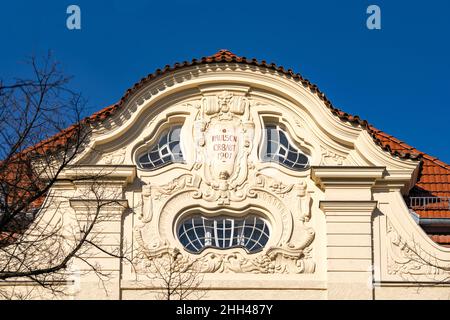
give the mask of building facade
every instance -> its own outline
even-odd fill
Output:
[[[92,132],[89,145],[78,157],[74,166],[64,171],[51,192],[64,196],[66,223],[70,226],[71,217],[83,218],[99,200],[106,202],[102,214],[109,217],[96,227],[105,248],[128,254],[130,260],[97,252],[87,260],[110,274],[102,285],[85,261],[75,260],[70,268],[72,281],[67,285],[73,299],[153,299],[165,287],[148,275],[149,265],[163,259],[176,261],[175,272],[188,273],[194,266],[199,280],[191,290],[203,293],[202,298],[214,299],[450,299],[450,250],[445,232],[450,212],[443,193],[450,184],[450,167],[434,158],[424,154],[373,127],[365,121],[334,108],[319,89],[297,74],[274,65],[239,57],[228,51],[222,50],[212,56],[167,67],[148,76],[129,90],[120,102],[93,115],[90,121]],[[90,192],[82,177],[102,172],[102,197]],[[427,227],[421,228],[420,220],[428,221]]]

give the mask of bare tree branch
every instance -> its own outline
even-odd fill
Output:
[[[75,158],[85,149],[90,139],[91,129],[87,122],[81,118],[85,102],[81,95],[68,87],[71,77],[64,74],[59,65],[50,54],[42,59],[30,58],[28,62],[31,72],[30,79],[16,79],[10,83],[0,78],[0,295],[4,298],[29,298],[31,293],[22,292],[19,287],[6,290],[12,283],[31,284],[31,292],[37,287],[61,295],[65,294],[68,276],[67,269],[75,259],[82,262],[103,281],[109,276],[90,259],[95,256],[94,250],[110,257],[131,262],[126,256],[126,251],[122,248],[113,253],[102,247],[101,236],[95,227],[108,219],[105,209],[109,206],[120,206],[121,194],[109,194],[102,181],[110,172],[101,172],[78,178],[85,181],[87,186],[86,194],[80,195],[79,199],[90,199],[89,208],[84,215],[76,215],[74,225],[70,231],[64,221],[70,215],[67,206],[69,199],[53,190],[61,175],[69,166],[73,167]]]
[[[146,268],[145,272],[147,277],[151,280],[153,288],[157,288],[158,293],[155,297],[160,300],[173,300],[202,299],[206,294],[206,290],[202,286],[204,278],[196,261],[194,260],[187,264],[186,261],[180,262],[181,255],[176,250],[166,249],[168,250],[158,257],[147,257],[146,264]]]

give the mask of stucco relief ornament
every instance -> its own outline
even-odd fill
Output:
[[[296,196],[298,199],[298,209],[297,211],[299,215],[299,219],[303,222],[307,222],[311,219],[310,210],[311,197],[310,195],[307,191],[307,185],[305,181],[303,181],[295,185]]]
[[[163,200],[169,196],[176,193],[176,192],[194,188],[194,189],[198,189],[200,187],[201,179],[198,175],[184,174],[174,179],[170,182],[166,184],[157,186],[153,186],[154,191],[153,194],[153,199],[158,200]]]
[[[266,254],[273,261],[285,261],[280,264],[286,267],[286,272],[295,273],[313,273],[315,269],[315,263],[312,258],[312,249],[311,245],[315,237],[315,231],[307,224],[311,217],[310,208],[311,197],[307,191],[307,185],[305,181],[301,181],[299,184],[284,186],[282,189],[284,194],[293,190],[295,195],[298,199],[296,205],[294,220],[294,229],[296,232],[292,234],[288,241],[280,243],[280,245],[269,248]],[[290,259],[291,264],[285,262]],[[276,185],[280,183],[275,180]]]
[[[260,173],[256,173],[255,178],[256,176],[254,187],[266,188],[272,192],[282,198],[289,192],[292,190],[294,185],[290,184],[290,185],[285,184],[282,182],[276,179],[266,175],[264,175]]]
[[[140,229],[136,229],[136,238],[146,260],[163,259],[170,255],[176,258],[175,262],[180,264],[177,268],[184,270],[195,265],[196,270],[203,273],[221,273],[225,272],[244,273],[280,274],[287,273],[313,273],[315,269],[315,263],[312,257],[312,249],[311,245],[315,237],[315,231],[307,225],[310,215],[310,199],[305,181],[303,181],[295,185],[284,185],[272,178],[258,174],[258,182],[249,188],[249,193],[266,203],[273,201],[272,205],[278,208],[283,219],[290,219],[291,213],[273,194],[275,190],[286,195],[294,190],[293,196],[297,197],[298,201],[295,205],[297,214],[294,218],[295,232],[291,235],[289,231],[286,238],[282,238],[281,242],[268,248],[262,253],[249,255],[242,249],[234,249],[225,251],[207,250],[197,257],[172,247],[155,233],[147,233]],[[192,184],[186,185],[186,181],[194,181],[187,175],[182,179],[176,179],[171,183],[171,187],[165,186],[160,190],[177,190],[178,186],[185,186],[184,191],[179,191],[179,195],[195,194],[199,184]],[[173,212],[175,208],[168,206],[166,212]],[[144,238],[153,234],[153,239],[144,241]],[[272,184],[284,186],[274,188]],[[152,187],[152,193],[159,187]],[[289,222],[283,222],[286,226]]]
[[[344,165],[346,158],[340,155],[321,146],[321,156],[322,156],[320,165],[329,165],[340,166]]]
[[[450,264],[442,265],[433,257],[426,253],[418,244],[411,240],[406,240],[402,238],[389,220],[387,222],[387,233],[388,269],[388,273],[392,275],[398,275],[403,277],[407,277],[422,275],[429,277],[433,277],[433,280],[444,278],[448,279],[450,272]]]
[[[146,223],[151,221],[153,216],[153,212],[152,193],[152,189],[151,185],[144,185],[142,188],[142,209],[141,213],[139,217],[143,223]]]
[[[143,191],[143,225],[135,229],[137,241],[146,259],[161,259],[170,254],[180,265],[180,270],[196,265],[201,273],[231,272],[242,273],[312,273],[315,269],[311,245],[315,236],[314,230],[307,225],[310,218],[310,198],[305,181],[294,184],[288,184],[258,172],[255,165],[248,158],[254,144],[254,123],[250,113],[250,103],[246,97],[225,91],[218,95],[205,96],[196,107],[198,112],[195,117],[193,133],[195,153],[195,163],[191,171],[182,175],[163,185],[152,185]],[[173,232],[170,228],[173,213],[179,212],[187,202],[193,199],[202,199],[220,207],[233,206],[247,198],[256,198],[262,203],[276,211],[282,225],[280,240],[260,253],[248,254],[242,247],[223,251],[207,249],[199,255],[193,255],[173,247],[173,241],[167,241]],[[160,211],[157,215],[160,228],[150,225],[151,217],[156,215],[152,213],[152,203]]]
[[[104,154],[99,162],[108,165],[120,165],[124,163],[126,151],[126,147],[124,147],[119,150],[109,153]]]
[[[264,254],[251,257],[241,250],[237,250],[225,253],[208,252],[201,256],[195,258],[184,253],[177,248],[173,248],[165,243],[162,243],[149,249],[141,251],[139,255],[139,261],[142,263],[149,262],[154,259],[163,259],[170,255],[175,258],[175,269],[184,272],[193,268],[197,271],[203,273],[250,273],[265,274],[310,273],[314,272],[315,266],[314,262],[310,259],[306,259],[303,254],[295,253],[290,253],[275,248]],[[142,237],[138,237],[138,243],[143,242]]]
[[[202,180],[207,187],[202,190],[202,197],[208,201],[215,201],[219,205],[228,205],[232,201],[238,201],[245,198],[244,184],[247,179],[249,167],[248,162],[248,156],[253,147],[254,129],[254,124],[251,118],[249,110],[250,105],[248,99],[242,96],[237,96],[229,92],[225,91],[218,95],[206,96],[202,100],[194,126],[194,139],[196,147],[196,156],[194,168],[202,178]]]

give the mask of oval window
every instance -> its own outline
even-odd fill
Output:
[[[261,157],[264,162],[275,162],[288,168],[299,171],[309,168],[309,158],[292,143],[291,143],[287,133],[278,126],[276,125],[266,125],[264,129],[263,142],[261,150]]]
[[[157,143],[152,146],[149,150],[142,154],[138,157],[138,163],[140,168],[153,170],[168,164],[178,162],[183,162],[184,160],[180,145],[180,140],[181,126],[174,126],[169,129],[163,132],[158,139]]]
[[[209,218],[199,215],[195,215],[181,222],[178,228],[178,238],[186,250],[192,253],[199,253],[206,248],[228,249],[233,248],[243,248],[249,253],[254,253],[262,250],[268,241],[270,234],[270,230],[267,222],[263,219],[257,216],[248,216],[244,218],[237,218],[222,216]]]

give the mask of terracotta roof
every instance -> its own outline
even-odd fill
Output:
[[[441,245],[448,247],[450,247],[450,235],[430,235],[430,238],[435,242]]]
[[[268,63],[263,60],[251,59],[244,57],[240,57],[230,51],[223,49],[210,56],[165,66],[163,69],[159,69],[143,78],[129,89],[125,93],[118,103],[109,106],[82,120],[82,123],[86,124],[98,122],[102,122],[114,114],[127,102],[131,95],[151,81],[173,71],[188,67],[214,63],[234,63],[251,65],[274,70],[301,83],[306,88],[319,97],[330,111],[342,121],[348,122],[359,125],[369,133],[377,145],[394,156],[404,159],[421,160],[421,168],[419,174],[418,181],[411,191],[410,196],[450,196],[450,166],[434,157],[426,154],[382,131],[377,129],[356,115],[351,115],[333,106],[324,93],[320,91],[317,86],[301,76],[301,75],[274,63]],[[417,210],[416,212],[422,217],[441,217],[450,218],[450,210]],[[69,128],[54,141],[52,137],[50,144],[57,143],[61,138],[65,140],[67,136],[75,128]]]
[[[422,161],[417,183],[415,185],[411,190],[409,194],[410,197],[450,197],[450,166],[436,158],[422,152],[397,139],[392,136],[378,130],[376,134],[382,145],[388,145],[393,150],[401,152],[407,152],[419,154]],[[420,215],[421,218],[450,218],[450,208],[448,209],[436,209],[432,210],[426,209],[415,209],[415,212]]]

